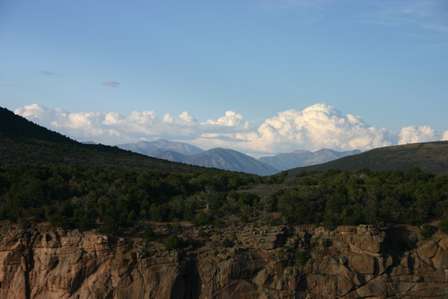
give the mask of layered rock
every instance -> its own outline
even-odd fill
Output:
[[[378,228],[370,226],[340,227],[334,230],[311,226],[293,227],[279,226],[275,227],[250,225],[218,229],[213,227],[185,228],[178,233],[185,239],[196,240],[195,245],[181,250],[168,250],[156,242],[145,242],[137,238],[112,238],[93,232],[66,231],[41,225],[26,229],[3,225],[0,246],[0,298],[33,298],[46,299],[59,298],[239,298],[448,298],[448,236],[439,232],[429,239],[423,239],[416,227],[402,227]]]

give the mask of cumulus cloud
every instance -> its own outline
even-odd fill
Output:
[[[372,127],[367,125],[363,120],[356,116],[351,114],[344,115],[334,108],[325,104],[316,104],[301,110],[289,110],[278,113],[276,116],[266,119],[258,128],[256,132],[251,132],[247,134],[243,134],[239,137],[247,139],[250,146],[254,149],[260,149],[266,152],[286,152],[298,149],[319,149],[323,148],[346,149],[361,149],[363,150],[393,144],[393,139],[387,130]]]
[[[186,124],[195,124],[197,122],[195,118],[190,114],[187,112],[185,111],[181,113],[180,112],[179,119]]]
[[[102,85],[106,87],[115,88],[119,87],[121,84],[120,82],[112,80],[110,80],[102,82]]]
[[[448,131],[445,131],[442,136],[442,140],[444,141],[448,141]]]
[[[437,139],[436,136],[435,131],[429,126],[408,126],[410,127],[405,127],[400,130],[399,137],[399,144],[404,144],[424,142],[433,141]]]
[[[114,112],[101,113],[97,112],[69,112],[59,109],[50,108],[35,104],[33,104],[16,109],[15,113],[49,128],[65,134],[82,141],[94,141],[109,144],[117,144],[142,140],[149,140],[159,138],[164,138],[180,140],[193,140],[199,138],[208,132],[212,132],[219,135],[222,129],[222,134],[229,134],[229,124],[208,124],[207,122],[201,123],[193,116],[188,112],[182,112],[177,117],[167,113],[163,117],[159,117],[154,111],[135,111],[125,115]]]
[[[218,118],[214,120],[209,120],[205,123],[215,126],[235,127],[239,127],[248,128],[250,124],[246,121],[245,121],[242,115],[233,111],[226,111],[224,115],[224,116]]]
[[[299,149],[317,150],[323,148],[329,148],[341,150],[359,149],[364,150],[388,145],[420,142],[444,139],[448,140],[448,130],[443,134],[438,134],[430,126],[411,126],[402,128],[397,134],[387,129],[370,126],[358,116],[351,114],[344,114],[333,107],[325,104],[317,104],[301,109],[293,109],[280,112],[256,125],[251,124],[239,113],[232,111],[226,111],[223,116],[201,122],[188,112],[183,112],[178,115],[167,113],[161,116],[152,111],[135,111],[125,115],[114,112],[101,113],[97,112],[69,112],[59,109],[54,109],[34,104],[18,108],[15,112],[20,115],[54,130],[58,131],[81,141],[92,141],[110,144],[117,144],[162,138],[189,142],[205,148],[218,147],[226,147],[257,155],[282,152],[287,152]]]

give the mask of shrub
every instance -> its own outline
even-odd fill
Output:
[[[231,240],[226,238],[223,242],[224,247],[229,248],[235,247],[233,246],[235,245],[234,241]]]
[[[333,244],[331,239],[323,239],[322,242],[322,246],[325,246],[323,247],[328,248],[332,246],[332,244]]]
[[[295,255],[295,264],[300,267],[304,267],[307,263],[309,261],[310,257],[309,253],[305,251],[297,251]]]
[[[446,218],[440,222],[439,227],[442,232],[443,230],[443,232],[448,234],[448,218]]]
[[[150,229],[152,228],[148,226],[144,228],[143,238],[145,242],[150,242],[155,240],[156,236],[156,235],[152,229]]]
[[[420,227],[420,231],[422,236],[424,239],[428,239],[432,237],[437,230],[437,228],[431,225],[425,224]]]
[[[167,250],[175,250],[183,248],[186,246],[186,242],[176,236],[169,236],[169,237],[165,239],[163,243]]]
[[[201,212],[202,213],[197,214],[194,220],[194,224],[200,226],[209,225],[213,223],[213,218],[209,215],[205,213]]]

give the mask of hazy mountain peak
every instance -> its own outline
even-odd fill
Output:
[[[301,149],[299,149],[292,152],[292,153],[299,154],[305,154],[310,153],[310,151]],[[290,153],[286,153],[286,154],[290,154]]]
[[[347,156],[359,153],[359,151],[342,151],[342,152],[326,148],[325,148],[311,152],[306,150],[297,150],[290,153],[285,153],[267,157],[262,157],[258,160],[270,165],[275,168],[281,170],[287,170],[293,168],[302,167],[319,164],[338,159]]]
[[[167,151],[177,153],[183,155],[192,155],[197,154],[203,152],[201,148],[187,143],[165,140],[167,139],[159,139],[154,141],[141,141],[134,143],[119,145],[119,147],[125,149],[140,153],[146,155],[155,157],[159,157],[161,152]]]
[[[315,153],[323,153],[328,152],[333,153],[337,153],[338,151],[331,149],[327,148],[323,148],[315,151],[312,152]]]
[[[276,169],[252,157],[232,149],[223,148],[219,147],[210,149],[205,151],[195,146],[186,143],[169,141],[162,139],[151,141],[152,142],[143,141],[131,144],[120,145],[121,148],[136,152],[156,158],[200,166],[217,168],[222,169],[264,175],[268,175],[276,173]]]
[[[240,152],[233,149],[220,147],[215,147],[217,148],[212,148],[207,151],[208,152],[225,153],[232,153],[246,155],[246,154]]]
[[[217,147],[192,156],[188,157],[187,163],[207,167],[211,167],[228,170],[250,173],[262,175],[269,175],[278,172],[275,168],[250,156],[232,149]]]

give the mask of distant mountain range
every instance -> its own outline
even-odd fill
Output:
[[[197,147],[188,144],[161,140],[120,146],[128,151],[114,147],[97,144],[83,144],[33,123],[21,117],[6,109],[0,107],[0,166],[15,165],[85,165],[101,167],[124,167],[128,169],[147,169],[166,172],[178,172],[207,171],[207,169],[184,165],[189,164],[265,175],[272,174],[295,165],[317,164],[330,159],[336,160],[317,165],[296,168],[288,170],[289,175],[299,174],[308,171],[319,171],[333,169],[346,170],[350,171],[354,170],[369,169],[375,171],[400,171],[418,167],[427,172],[437,174],[448,174],[448,142],[435,142],[404,145],[379,148],[359,154],[355,151],[349,152],[338,152],[326,149],[314,152],[300,151],[257,159],[230,149],[217,148],[205,151]],[[174,163],[165,160],[180,162],[185,164]],[[134,151],[141,154],[129,152]],[[211,173],[215,170],[209,169]]]
[[[120,148],[149,156],[176,162],[194,165],[255,174],[262,175],[270,175],[275,173],[293,168],[319,164],[334,160],[343,157],[360,153],[360,151],[355,151],[339,152],[334,150],[326,149],[313,152],[301,150],[290,153],[286,153],[257,159],[243,153],[234,150],[221,148],[214,148],[206,151],[193,145],[181,142],[177,142],[160,139],[155,141],[148,142],[142,141],[134,143],[119,145]]]
[[[325,162],[337,156],[337,152],[328,150],[320,151],[322,155],[302,152],[307,159],[286,161],[281,160],[283,164],[273,162],[277,156],[261,159],[257,159],[234,150],[221,148],[215,148],[206,151],[198,147],[186,143],[163,140],[158,140],[150,142],[140,142],[113,147],[103,145],[92,142],[79,143],[67,137],[37,125],[23,118],[4,108],[0,108],[0,162],[7,164],[35,163],[68,164],[78,165],[83,163],[95,166],[120,167],[156,169],[166,171],[198,171],[200,168],[193,168],[189,165],[199,166],[262,175],[271,175],[285,169],[321,162],[318,157],[325,157]],[[170,163],[168,161],[184,163]]]
[[[207,167],[212,167],[220,169],[230,170],[261,175],[270,175],[275,174],[278,170],[250,156],[234,150],[221,148],[215,148],[192,156],[187,157],[186,162],[189,164]]]
[[[259,158],[259,160],[281,171],[282,171],[294,168],[315,165],[338,159],[344,157],[359,154],[360,152],[359,150],[347,151],[342,151],[342,152],[329,149],[321,149],[323,150],[313,151],[299,150],[289,153],[284,153],[273,156],[268,156]]]
[[[194,165],[221,169],[248,173],[262,175],[270,175],[278,172],[278,170],[252,157],[234,150],[221,148],[216,148],[205,151],[195,146],[186,143],[169,141],[161,139],[149,142],[143,141],[129,144],[119,145],[120,148],[157,158],[177,162]]]
[[[178,153],[184,155],[193,155],[201,153],[205,151],[200,148],[193,145],[181,142],[170,141],[163,139],[158,140],[149,142],[143,141],[132,143],[127,144],[119,145],[120,148],[128,150],[142,154],[150,156],[156,156],[163,155],[164,152]]]

